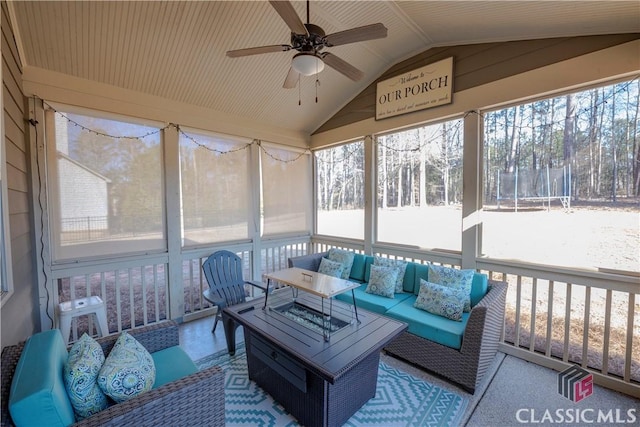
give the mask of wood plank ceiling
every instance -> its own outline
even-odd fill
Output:
[[[640,1],[310,1],[310,21],[324,29],[327,34],[380,21],[388,28],[388,38],[329,48],[331,52],[365,72],[362,81],[354,82],[328,67],[320,73],[317,104],[315,77],[301,77],[300,90],[281,88],[295,52],[280,52],[233,59],[225,56],[227,50],[274,44],[289,44],[290,30],[267,1],[16,1],[9,4],[23,66],[39,68],[224,112],[256,121],[310,134],[386,70],[398,62],[432,47],[553,37],[640,32]],[[294,8],[306,23],[306,2],[293,1]]]

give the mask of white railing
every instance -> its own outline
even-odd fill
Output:
[[[70,267],[58,267],[52,271],[55,286],[49,311],[52,323],[56,317],[56,312],[58,303],[89,296],[100,296],[106,305],[109,332],[114,333],[127,329],[161,321],[168,318],[168,286],[166,256],[161,256],[104,263],[99,263]],[[93,335],[95,332],[93,319],[89,316],[79,316],[72,320],[71,340],[74,341],[85,332]]]
[[[201,295],[209,287],[202,272],[202,265],[210,254],[219,249],[226,249],[238,254],[243,260],[243,274],[246,279],[261,278],[262,274],[287,267],[287,258],[307,254],[310,246],[308,236],[292,238],[263,240],[258,252],[254,254],[254,244],[250,242],[234,243],[204,248],[184,250],[180,256],[181,280],[184,303],[182,313],[170,313],[169,298],[168,255],[146,256],[124,260],[89,262],[72,266],[58,266],[53,271],[53,281],[56,285],[50,305],[49,315],[55,327],[55,313],[58,303],[93,295],[99,296],[105,301],[110,334],[168,319],[182,317],[185,321],[213,314],[215,309]],[[97,333],[92,316],[79,316],[72,321],[72,342],[86,332],[93,336]],[[247,290],[254,296],[255,287]]]
[[[638,277],[596,272],[573,270],[551,266],[542,266],[516,262],[481,259],[478,263],[478,269],[488,274],[492,279],[504,281],[509,284],[506,307],[504,341],[501,346],[502,351],[560,371],[569,364],[576,363],[593,373],[597,383],[630,394],[640,395],[640,296],[640,286]]]
[[[477,270],[486,273],[493,280],[505,281],[509,284],[505,312],[505,330],[500,350],[513,355],[556,370],[561,370],[575,362],[593,373],[596,383],[635,396],[640,395],[640,282],[639,277],[568,269],[557,267],[479,258],[477,262]],[[431,262],[458,268],[461,264],[461,254],[453,252],[430,251],[403,248],[391,245],[375,244],[371,248],[374,254],[421,263]],[[325,251],[332,247],[347,248],[363,253],[363,243],[324,236],[319,237],[313,236],[312,241],[314,252]]]

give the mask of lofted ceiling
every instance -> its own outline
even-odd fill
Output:
[[[364,78],[356,83],[329,67],[320,73],[318,87],[313,77],[302,77],[299,88],[286,89],[282,87],[295,51],[271,53],[239,58],[228,58],[225,51],[257,46],[290,43],[290,29],[267,1],[9,1],[9,9],[24,70],[35,67],[227,113],[254,121],[310,134],[394,64],[433,47],[467,44],[571,36],[640,32],[640,2],[634,1],[310,1],[310,22],[323,28],[327,34],[379,22],[388,28],[388,38],[331,47],[327,50],[364,71]],[[299,17],[306,23],[306,1],[292,1]]]

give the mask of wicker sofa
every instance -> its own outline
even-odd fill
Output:
[[[442,376],[458,384],[464,389],[473,393],[495,357],[504,323],[505,304],[507,285],[503,282],[488,281],[486,275],[475,272],[473,280],[475,289],[482,289],[481,294],[475,297],[475,304],[472,289],[472,310],[464,316],[463,322],[457,322],[414,308],[413,304],[418,294],[421,278],[426,279],[428,267],[422,264],[408,263],[404,278],[404,294],[399,294],[393,299],[367,293],[365,291],[374,257],[355,253],[354,262],[348,279],[363,284],[354,291],[357,306],[407,322],[409,329],[384,348],[387,353]],[[328,256],[326,252],[288,258],[289,267],[296,267],[314,271],[318,270],[322,258]],[[451,340],[444,331],[450,327],[459,331],[459,341]],[[348,303],[352,301],[352,294],[343,294],[336,297]],[[425,327],[425,322],[432,324]]]
[[[160,386],[122,403],[115,404],[100,412],[72,425],[77,426],[145,426],[153,427],[163,425],[188,426],[225,426],[224,387],[224,373],[219,367],[214,366]],[[179,345],[179,336],[178,325],[173,320],[127,331],[133,336],[151,353]],[[12,382],[18,361],[23,351],[25,341],[16,345],[8,346],[2,350],[1,361],[1,426],[14,426],[9,411],[9,396]],[[106,356],[110,351],[118,337],[117,334],[97,339]]]

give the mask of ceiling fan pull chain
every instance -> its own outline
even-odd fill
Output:
[[[318,87],[320,84],[320,82],[317,76],[319,75],[317,73],[316,75],[316,80],[315,84],[316,94],[315,102],[318,103]]]
[[[300,75],[298,75],[298,81],[299,97],[299,107],[301,104],[301,88]]]

